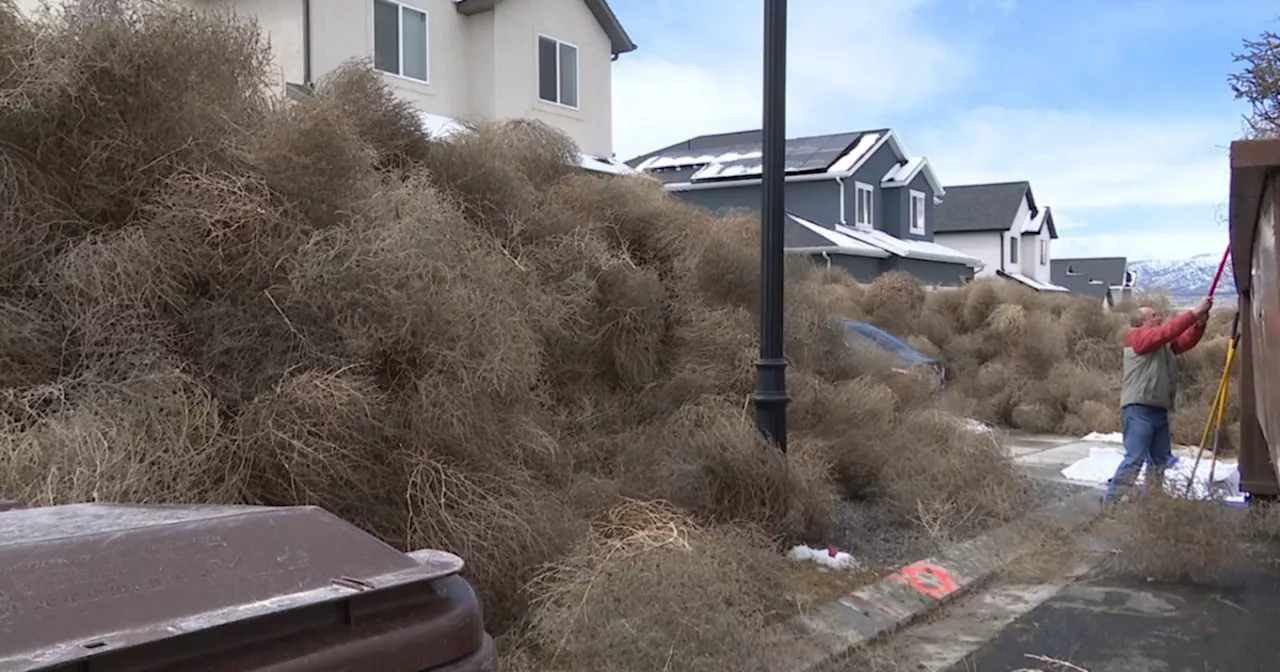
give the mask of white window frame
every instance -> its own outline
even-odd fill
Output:
[[[1020,256],[1019,252],[1020,242],[1020,236],[1010,235],[1008,238],[1008,263],[1013,264],[1020,264]]]
[[[909,203],[909,232],[918,235],[925,235],[927,229],[926,224],[926,218],[927,214],[926,205],[926,196],[924,192],[912,190],[909,193],[910,198]]]
[[[581,87],[581,50],[577,45],[542,33],[537,33],[534,46],[535,54],[534,58],[536,75],[535,80],[535,96],[539,102],[572,110],[580,110],[582,94]],[[556,44],[556,94],[557,100],[549,100],[542,97],[541,86],[541,58],[540,43],[542,39],[550,40]],[[577,56],[573,77],[578,100],[576,105],[569,105],[559,101],[562,85],[563,76],[560,52],[561,45],[572,48]]]
[[[1039,249],[1039,261],[1040,265],[1048,265],[1049,261],[1049,241],[1043,238],[1039,240],[1040,251]]]
[[[376,68],[377,30],[376,22],[371,21],[371,42],[375,55],[375,70],[385,75],[412,82],[429,85],[431,77],[431,27],[429,13],[424,9],[394,0],[372,0],[371,5],[375,6],[379,2],[395,6],[397,10],[397,31],[396,35],[398,50],[398,72],[390,72]],[[424,24],[426,31],[426,46],[424,55],[426,79],[421,79],[403,74],[405,70],[404,65],[405,55],[403,15],[406,9],[421,14],[424,18]]]
[[[874,228],[874,200],[875,190],[872,185],[860,182],[855,182],[855,228],[870,230]],[[865,203],[865,222],[862,204]]]

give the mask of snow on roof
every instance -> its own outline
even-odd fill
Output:
[[[707,166],[762,158],[762,151],[756,151],[727,151],[716,153],[677,155],[654,155],[637,165],[636,169],[641,171],[699,166]]]
[[[825,172],[832,173],[842,173],[851,171],[859,162],[882,137],[877,133],[864,133],[848,151],[833,162]]]
[[[419,110],[417,113],[423,128],[431,137],[446,138],[467,130],[465,126],[456,119]],[[603,158],[585,154],[579,154],[579,165],[584,169],[595,172],[620,175],[625,174],[634,174],[636,171],[626,164],[611,158]]]
[[[762,173],[762,164],[759,156],[746,156],[731,153],[723,156],[732,156],[737,158],[719,159],[708,164],[696,171],[689,177],[690,181],[695,181],[716,178],[734,177],[744,175],[754,175]],[[748,154],[759,154],[759,152],[752,152]]]
[[[422,111],[418,111],[418,115],[424,130],[430,135],[434,137],[448,137],[465,130],[465,127],[455,119]]]
[[[1048,209],[1042,207],[1037,214],[1029,217],[1024,223],[1021,232],[1027,234],[1038,234],[1042,229]]]
[[[846,254],[857,256],[885,258],[891,255],[889,251],[820,225],[790,213],[786,215],[794,222],[830,242],[837,247],[825,251],[829,253]]]
[[[585,154],[580,154],[580,166],[587,170],[618,175],[636,174],[636,171],[626,164],[611,158],[606,159]]]
[[[977,268],[983,265],[979,260],[948,247],[932,242],[901,239],[878,230],[866,230],[837,225],[836,231],[867,244],[872,245],[899,257],[963,264],[972,268]]]
[[[936,205],[942,202],[940,197],[945,195],[945,189],[937,177],[928,159],[924,157],[909,157],[907,160],[892,167],[881,180],[881,186],[887,188],[906,186],[922,172],[935,193],[934,201]]]
[[[905,162],[896,165],[888,171],[882,180],[882,186],[900,186],[909,183],[925,164],[925,159],[922,157],[911,157]]]
[[[999,274],[1010,279],[1025,285],[1037,291],[1054,292],[1069,292],[1070,290],[1064,287],[1049,282],[1037,280],[1017,272],[999,271]]]

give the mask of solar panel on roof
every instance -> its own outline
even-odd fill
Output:
[[[803,166],[803,170],[823,170],[827,168],[840,156],[844,153],[846,148],[843,145],[838,147],[825,149],[815,153],[810,156]]]
[[[861,133],[844,133],[824,136],[821,148],[811,153],[801,169],[806,171],[827,169],[837,159],[844,154],[848,147],[860,137]]]

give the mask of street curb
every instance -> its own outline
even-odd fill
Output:
[[[844,655],[908,625],[928,613],[981,585],[1024,551],[1022,544],[1030,535],[1044,530],[1047,525],[1070,531],[1097,518],[1102,513],[1100,496],[1091,490],[1041,508],[1013,522],[978,537],[951,547],[936,556],[907,565],[877,581],[833,602],[790,620],[779,627],[779,649],[786,652],[777,659],[787,661],[778,672],[815,672]]]

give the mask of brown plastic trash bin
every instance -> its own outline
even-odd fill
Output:
[[[497,670],[493,642],[485,632],[478,602],[469,584],[457,574],[464,564],[458,557],[438,550],[402,553],[327,512],[313,507],[145,506],[84,504],[11,510],[0,516],[0,671],[157,672],[492,672]]]

